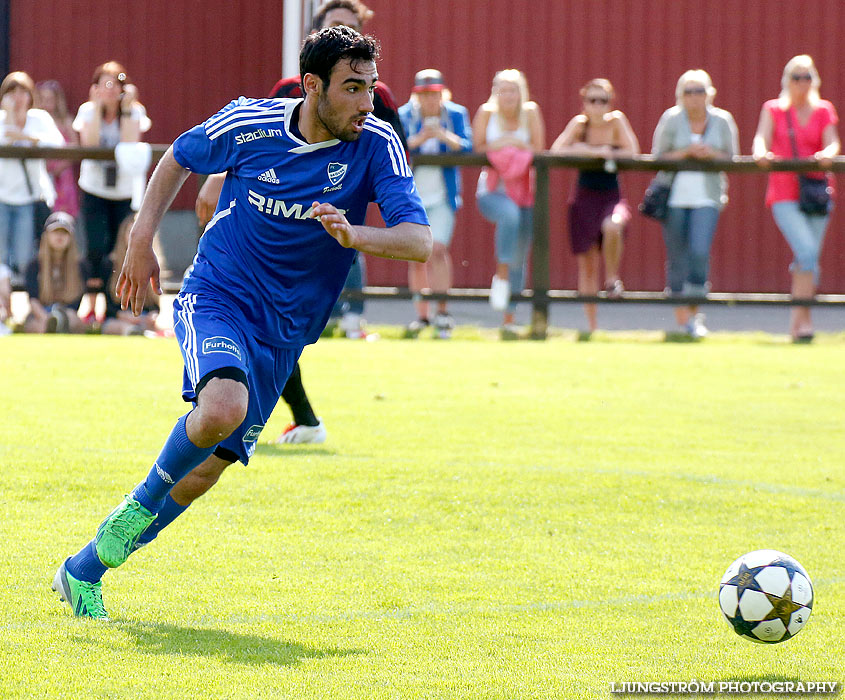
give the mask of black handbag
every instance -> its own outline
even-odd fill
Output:
[[[830,212],[832,189],[829,184],[826,176],[798,175],[799,193],[799,209],[804,213],[811,216],[825,216]],[[790,110],[786,110],[786,119],[794,158],[799,159],[795,134]]]
[[[799,209],[806,214],[812,216],[825,216],[830,212],[831,198],[831,190],[826,177],[821,178],[804,175],[799,175]]]
[[[638,205],[638,209],[643,215],[661,222],[664,221],[668,213],[668,203],[671,191],[671,182],[667,183],[655,177],[651,182],[645,192],[642,202]]]

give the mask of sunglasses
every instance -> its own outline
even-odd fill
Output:
[[[584,100],[585,103],[597,105],[605,105],[609,103],[609,98],[605,97],[585,97]]]
[[[691,88],[683,90],[683,95],[703,95],[707,92],[705,88]]]
[[[805,81],[812,81],[812,75],[808,73],[806,74],[793,74],[790,76],[792,81],[796,82]]]

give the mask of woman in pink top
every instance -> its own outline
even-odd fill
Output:
[[[797,158],[815,159],[822,169],[830,169],[833,158],[841,152],[837,130],[838,116],[832,104],[819,96],[820,79],[812,57],[800,54],[791,59],[785,66],[782,78],[782,90],[778,99],[767,101],[763,107],[753,145],[753,156],[761,167],[768,167],[772,160]],[[790,268],[792,275],[792,295],[794,299],[811,299],[815,294],[819,273],[819,258],[830,213],[818,215],[804,213],[799,206],[799,179],[795,172],[771,172],[765,199],[779,228],[792,249],[794,260]],[[792,307],[790,331],[794,342],[809,342],[814,338],[810,306]],[[826,177],[831,193],[833,185],[833,176],[819,173],[817,177]]]

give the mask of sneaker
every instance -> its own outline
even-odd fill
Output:
[[[75,616],[108,621],[108,615],[104,607],[101,590],[101,582],[92,583],[78,580],[68,573],[66,569],[67,560],[64,561],[55,574],[51,588],[60,595],[60,599],[70,605]]]
[[[709,332],[704,323],[704,314],[698,313],[690,317],[690,318],[684,328],[685,332],[691,337],[695,339],[700,339],[706,337],[709,333]]]
[[[317,426],[312,426],[298,425],[294,423],[289,424],[282,433],[275,441],[276,444],[299,444],[308,443],[317,444],[325,442],[327,434],[324,424],[320,418]]]
[[[157,515],[152,513],[130,496],[126,495],[122,503],[113,510],[100,526],[95,537],[97,554],[102,563],[107,567],[114,568],[124,563],[133,549],[139,537],[155,519]]]
[[[500,327],[500,339],[506,341],[511,341],[519,339],[519,330],[517,326],[513,324],[506,324]]]
[[[343,315],[338,325],[348,339],[361,339],[366,337],[366,332],[364,328],[364,322],[362,318],[359,314],[348,312]]]
[[[413,321],[406,326],[404,336],[406,338],[417,338],[421,332],[430,326],[430,321],[426,318],[422,318]]]
[[[509,280],[496,276],[492,277],[489,299],[490,306],[495,310],[500,311],[504,311],[507,307],[511,296],[511,292]]]
[[[454,319],[448,313],[438,312],[434,321],[434,325],[437,332],[437,337],[441,339],[450,339],[455,325]]]
[[[614,282],[610,283],[605,286],[605,291],[608,298],[613,299],[621,299],[624,291],[624,286],[621,279],[616,279]]]

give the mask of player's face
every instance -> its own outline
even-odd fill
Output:
[[[336,64],[332,70],[328,87],[320,86],[320,93],[317,105],[317,115],[325,129],[335,138],[344,141],[356,141],[362,133],[365,119],[373,110],[373,88],[378,77],[374,61],[362,62],[358,61],[352,64],[349,59],[344,59]]]

